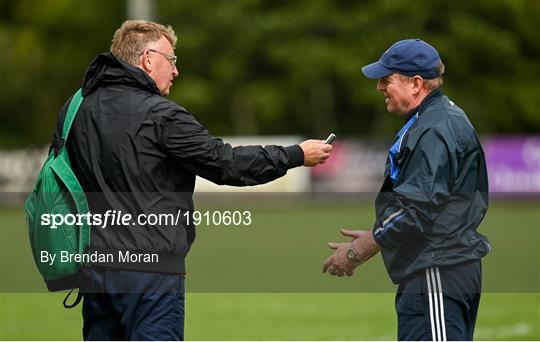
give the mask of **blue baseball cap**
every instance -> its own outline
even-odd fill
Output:
[[[378,61],[362,67],[362,73],[367,77],[373,79],[377,79],[385,77],[393,73],[399,73],[408,76],[413,76],[418,75],[426,79],[432,79],[439,76],[438,67],[441,61],[439,54],[436,49],[427,43],[419,39],[406,39],[395,43],[382,55]]]

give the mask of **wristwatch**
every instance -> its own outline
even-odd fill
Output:
[[[347,251],[347,257],[351,260],[358,263],[363,261],[359,256],[358,252],[354,249],[352,242],[351,242]]]

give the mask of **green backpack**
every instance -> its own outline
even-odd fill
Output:
[[[87,200],[80,184],[72,170],[68,153],[65,147],[70,129],[83,98],[80,88],[72,98],[64,121],[61,139],[55,138],[53,142],[54,147],[51,151],[40,172],[35,186],[25,204],[30,243],[36,265],[44,279],[49,291],[57,291],[78,288],[80,284],[83,264],[72,260],[62,260],[62,255],[83,254],[90,241],[90,232],[88,224],[83,220],[74,223],[72,219],[79,214],[85,214],[89,212]],[[80,294],[76,301],[72,306],[76,305],[80,300]],[[64,302],[65,307],[71,307],[65,304],[69,293]],[[63,218],[64,223],[59,222]]]

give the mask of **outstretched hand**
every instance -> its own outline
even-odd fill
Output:
[[[317,165],[322,164],[329,158],[332,145],[326,143],[322,140],[317,140],[311,139],[303,142],[299,145],[302,149],[304,153],[304,166],[312,167]]]
[[[380,248],[375,241],[371,231],[353,230],[342,229],[341,231],[342,235],[352,238],[352,241],[348,243],[340,243],[330,242],[327,246],[335,252],[330,257],[325,260],[322,271],[326,274],[327,270],[329,274],[341,277],[345,275],[352,276],[356,268],[363,263],[379,252]],[[349,248],[354,248],[359,259],[357,260],[351,260],[347,255]]]

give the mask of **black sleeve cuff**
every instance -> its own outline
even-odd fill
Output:
[[[378,244],[381,249],[389,247],[387,243],[383,237],[375,233],[377,229],[377,225],[371,232],[375,242]]]
[[[299,145],[291,145],[293,146],[288,146],[284,148],[288,156],[288,164],[289,168],[292,168],[304,165],[304,153],[302,149]]]

